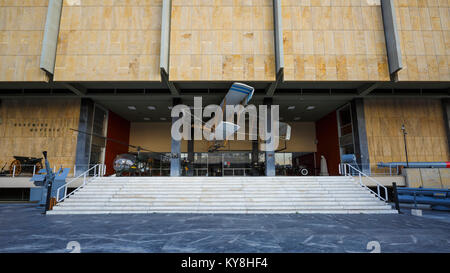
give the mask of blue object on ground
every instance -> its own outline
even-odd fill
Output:
[[[450,210],[450,190],[443,189],[421,188],[401,188],[397,188],[398,195],[398,199],[400,203],[412,203],[416,205],[419,204],[424,204],[431,205],[431,209],[442,210]]]
[[[45,181],[46,177],[46,169],[42,169],[30,179],[36,187],[30,189],[30,201],[38,202],[40,206],[41,205],[45,205],[46,201],[48,183]],[[70,168],[60,168],[56,174],[52,189],[51,197],[56,198],[58,188],[64,186],[66,183],[66,179],[70,171]],[[63,196],[64,192],[62,189],[60,192],[60,198],[64,197]]]

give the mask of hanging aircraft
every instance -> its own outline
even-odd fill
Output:
[[[205,130],[214,131],[215,138],[209,146],[208,149],[209,152],[214,152],[226,147],[229,141],[230,137],[234,135],[240,129],[239,125],[229,122],[223,120],[225,115],[221,119],[217,115],[204,124],[214,124],[210,127],[203,125],[202,129]],[[223,113],[225,113],[227,106],[234,106],[241,105],[244,107],[248,105],[254,94],[255,89],[253,87],[240,83],[234,83],[225,96],[220,105]],[[279,138],[285,141],[285,147],[286,145],[286,141],[290,139],[291,131],[291,127],[287,123],[279,122]],[[243,111],[237,113],[237,118],[238,120]],[[216,140],[218,139],[224,139],[222,140]]]
[[[137,150],[137,152],[133,152],[117,155],[114,161],[113,167],[117,176],[123,176],[124,174],[135,175],[147,175],[152,163],[159,160],[170,160],[171,157],[163,153],[154,152],[146,148],[139,146],[132,145],[110,138],[105,137],[98,134],[85,132],[73,129],[70,129],[76,132],[98,137],[107,140],[115,142]],[[212,124],[212,126],[202,125],[202,129],[214,132],[215,137],[212,141],[208,148],[208,152],[215,152],[226,147],[231,136],[238,132],[240,125],[225,121],[216,116],[205,122],[201,121],[205,124]],[[250,86],[240,83],[234,83],[222,101],[220,105],[222,112],[225,112],[227,106],[236,106],[238,105],[247,106],[254,94],[254,88]],[[279,139],[285,142],[285,147],[276,151],[281,151],[286,149],[286,141],[290,139],[291,133],[291,127],[287,123],[279,122]],[[243,113],[242,111],[237,113],[237,119]],[[195,118],[202,119],[202,117],[193,117]]]

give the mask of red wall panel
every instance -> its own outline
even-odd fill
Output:
[[[107,137],[117,140],[121,142],[129,144],[130,128],[130,122],[123,118],[113,112],[109,111],[107,133]],[[127,153],[128,151],[128,146],[112,141],[108,140],[106,143],[105,157],[106,171],[107,175],[114,174],[113,166],[113,162],[115,158],[118,154]]]
[[[320,166],[321,156],[324,155],[327,161],[328,170],[330,175],[339,175],[339,171],[338,166],[340,162],[339,142],[337,120],[337,115],[335,110],[329,114],[316,122],[316,137],[318,141],[317,147],[316,160],[316,165],[320,172]]]

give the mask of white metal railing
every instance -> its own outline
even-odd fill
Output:
[[[83,173],[72,179],[69,182],[62,186],[57,189],[57,202],[61,202],[78,191],[90,182],[95,179],[95,178],[104,176],[106,172],[106,166],[103,164],[97,164]],[[81,185],[70,193],[68,195],[67,192],[68,186],[73,183],[80,180],[81,179],[83,181]],[[60,192],[63,188],[64,194],[62,198],[60,196]]]
[[[367,175],[351,165],[347,163],[343,163],[339,164],[339,172],[341,175],[348,176],[354,176],[354,174],[357,174],[359,178],[359,184],[374,194],[380,199],[383,201],[387,202],[388,200],[388,193],[387,188],[380,183],[378,181]],[[368,187],[362,182],[362,178],[363,176],[373,182],[377,185],[377,192],[375,192]],[[384,189],[384,198],[381,194],[381,188]]]

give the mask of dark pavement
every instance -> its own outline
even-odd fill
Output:
[[[219,215],[172,214],[122,215],[41,215],[42,209],[33,204],[0,204],[0,252],[26,253],[71,252],[66,247],[71,240],[79,243],[82,253],[90,252],[173,253],[185,252],[204,253],[216,252],[221,253],[257,253],[262,252],[277,253],[281,252],[308,253],[368,253],[367,244],[373,240],[379,243],[381,253],[397,253],[430,252],[450,253],[450,212],[424,211],[424,217],[410,216],[407,209],[402,209],[407,213],[398,215]]]

